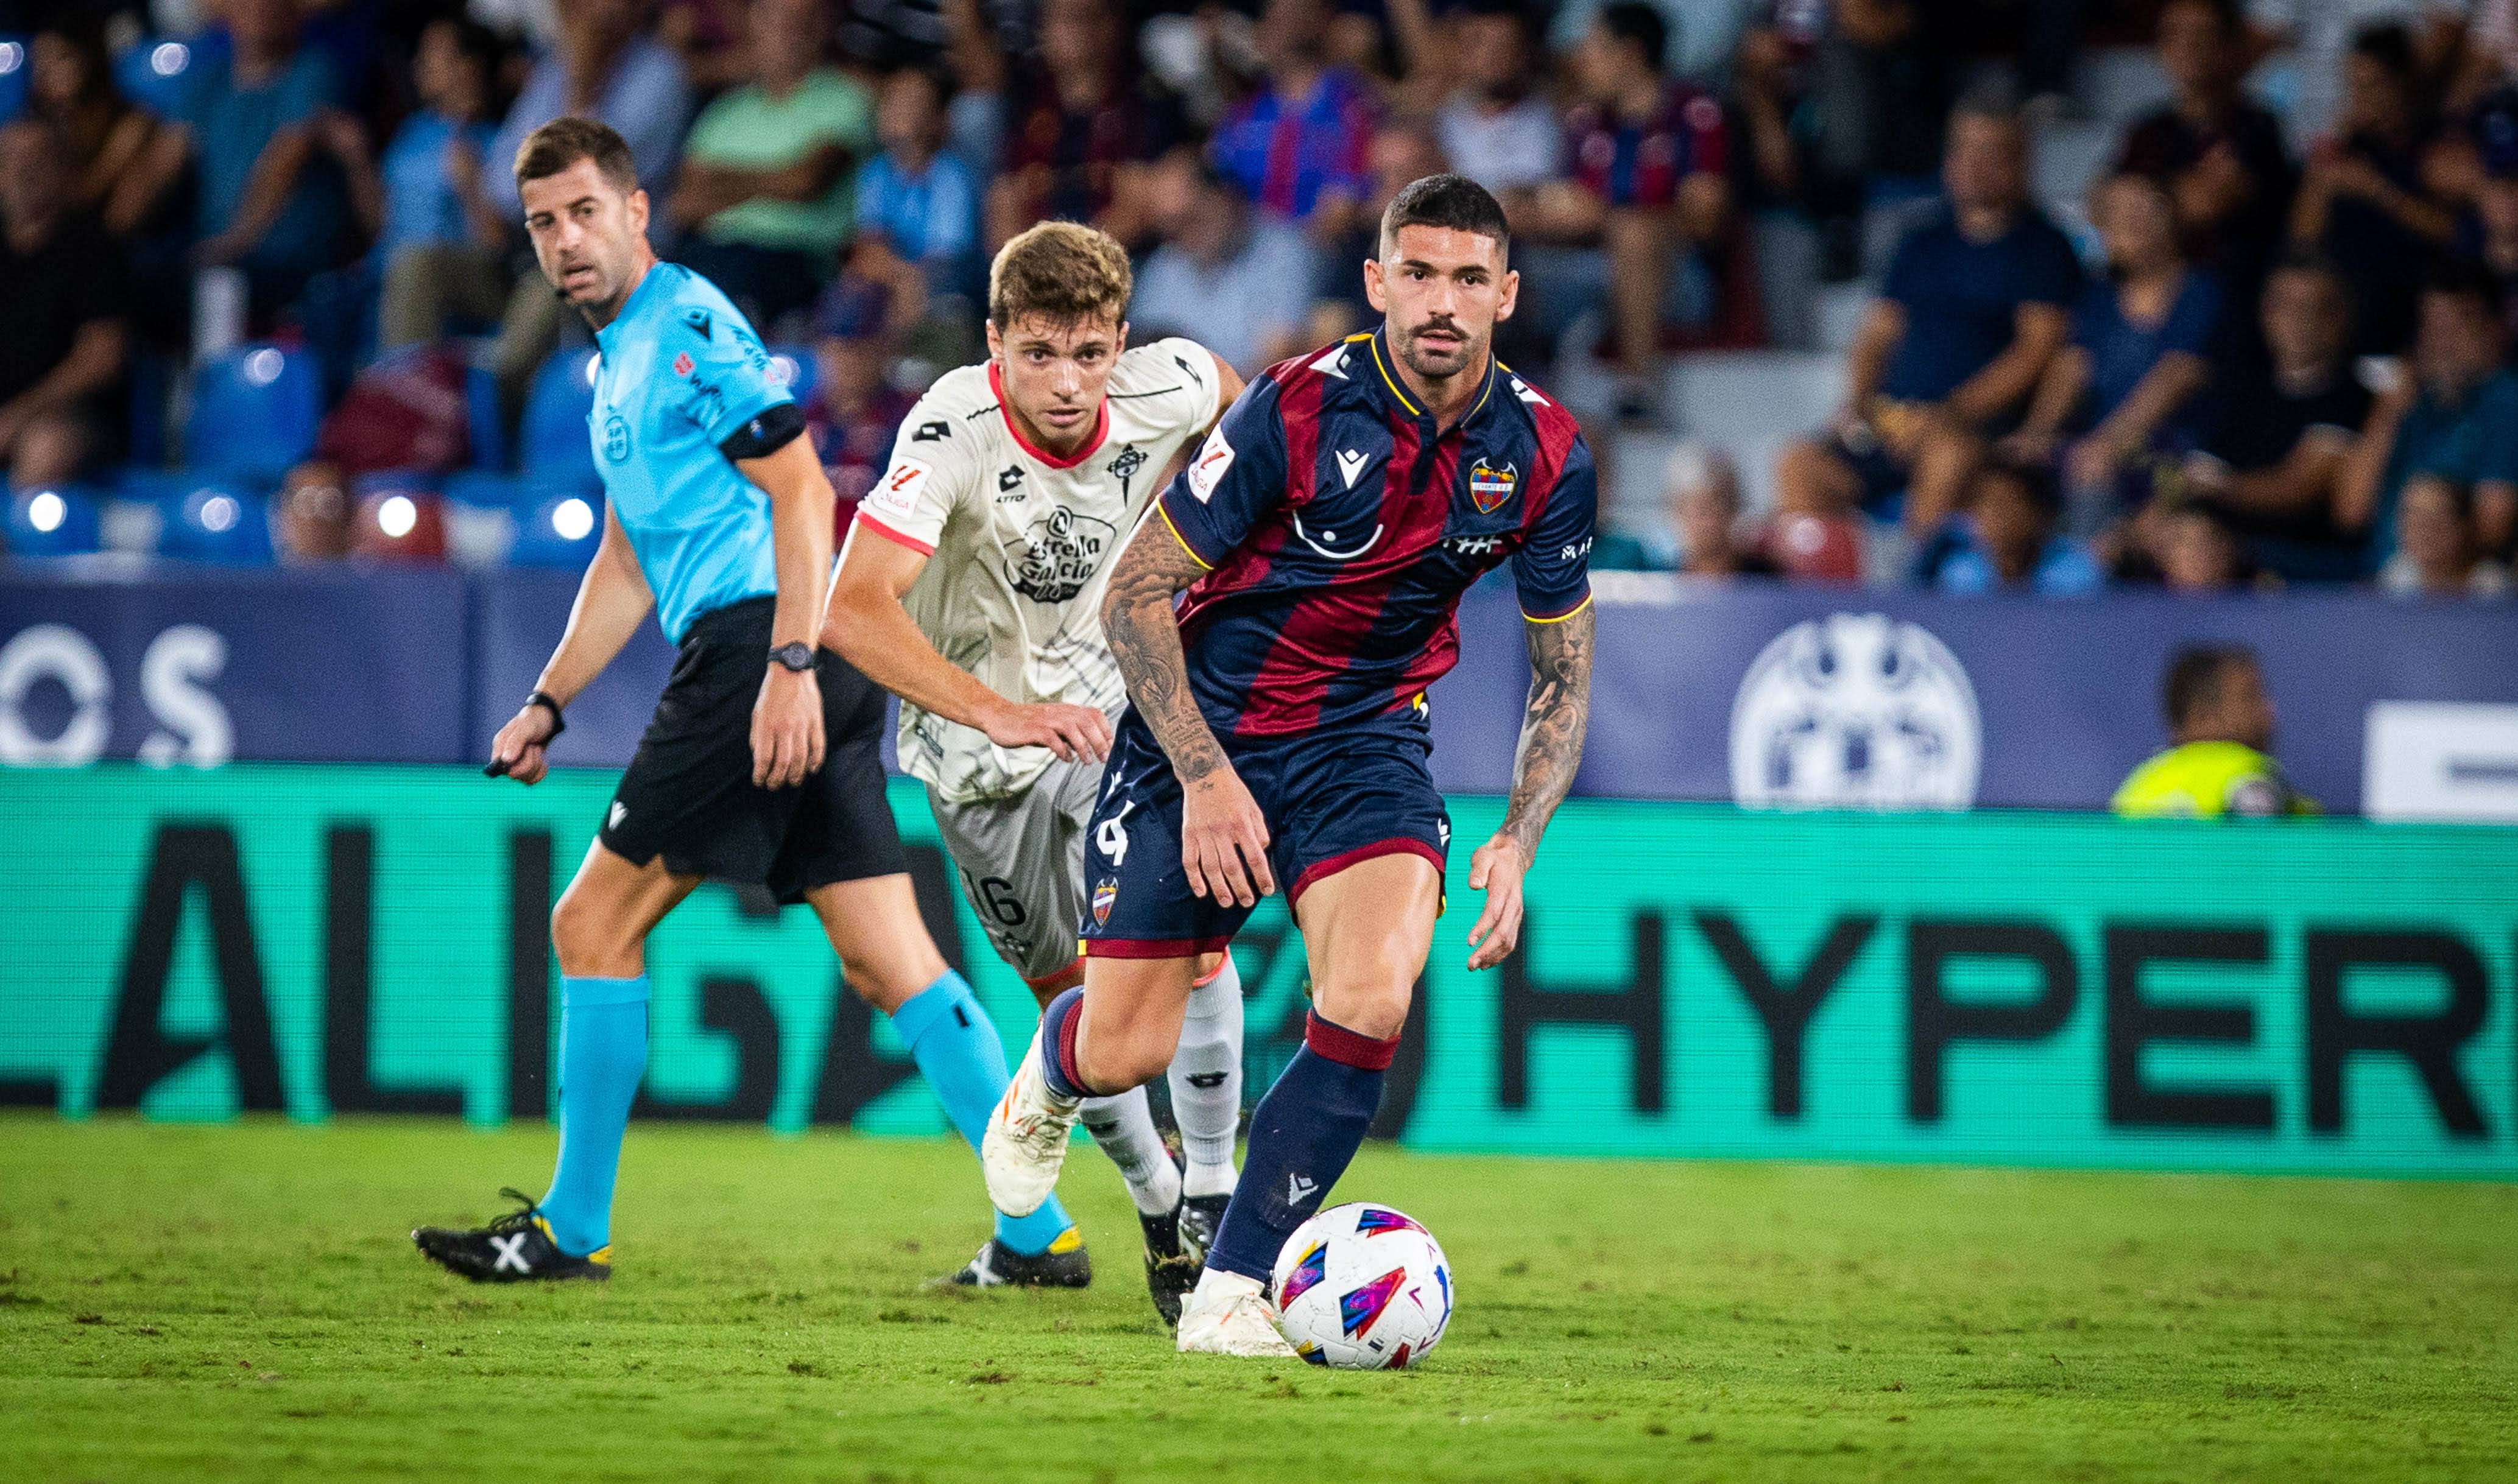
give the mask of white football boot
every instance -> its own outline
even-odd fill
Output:
[[[1028,1216],[1047,1201],[1055,1187],[1068,1148],[1070,1131],[1080,1110],[1080,1100],[1062,1097],[1049,1087],[1039,1069],[1043,1049],[1037,1030],[987,1124],[980,1151],[987,1191],[994,1208],[1014,1217]]]
[[[1182,1307],[1176,1345],[1181,1353],[1204,1353],[1246,1357],[1293,1359],[1298,1355],[1278,1329],[1276,1309],[1257,1280],[1209,1267]]]

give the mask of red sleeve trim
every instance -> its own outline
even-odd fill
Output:
[[[886,525],[871,515],[860,504],[855,515],[855,523],[869,529],[882,537],[925,556],[932,557],[936,549],[934,545],[918,539]]]

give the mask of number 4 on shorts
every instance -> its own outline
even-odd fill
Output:
[[[1134,800],[1124,802],[1116,814],[1106,820],[1098,827],[1095,838],[1096,845],[1113,867],[1122,866],[1129,845],[1123,822],[1133,808]]]

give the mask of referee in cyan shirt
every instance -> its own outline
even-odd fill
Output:
[[[645,1061],[649,988],[642,950],[647,934],[705,877],[764,884],[784,903],[808,902],[824,925],[852,990],[889,1015],[958,1128],[976,1143],[1007,1081],[1002,1045],[964,981],[949,969],[923,926],[888,802],[879,751],[884,694],[833,653],[815,649],[832,563],[833,494],[793,403],[749,323],[716,287],[682,267],[658,262],[645,237],[650,206],[622,137],[600,122],[564,116],[528,136],[513,165],[537,257],[551,284],[594,325],[601,358],[588,432],[608,501],[604,530],[559,644],[532,694],[495,740],[490,770],[528,784],[541,780],[567,705],[611,660],[653,609],[680,653],[654,718],[550,926],[563,976],[559,1161],[547,1194],[481,1229],[414,1231],[421,1251],[463,1276],[486,1281],[608,1277],[610,1207],[622,1137]],[[1064,1211],[998,1220],[996,1239],[1021,1253],[1052,1253],[1035,1282],[1080,1288],[1090,1267]]]

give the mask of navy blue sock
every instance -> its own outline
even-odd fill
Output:
[[[1064,1097],[1079,1099],[1094,1095],[1083,1087],[1077,1067],[1075,1047],[1083,991],[1080,985],[1059,994],[1041,1010],[1042,1075],[1051,1090]]]
[[[583,1256],[609,1246],[609,1221],[622,1141],[647,1057],[649,980],[644,974],[629,979],[563,977],[559,1055],[560,1153],[550,1186],[539,1208],[561,1251]]]
[[[1312,1014],[1307,1017],[1304,1043],[1253,1112],[1242,1174],[1208,1260],[1210,1266],[1267,1282],[1284,1242],[1322,1204],[1355,1155],[1377,1109],[1386,1073],[1399,1041],[1368,1038]]]
[[[1002,1046],[994,1027],[960,975],[948,970],[941,978],[892,1011],[891,1022],[958,1131],[977,1150],[993,1108],[1009,1081]],[[1000,1244],[1020,1254],[1035,1255],[1045,1251],[1073,1224],[1054,1196],[1029,1216],[1018,1218],[996,1213],[995,1235]]]

